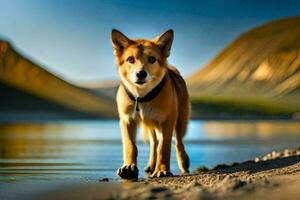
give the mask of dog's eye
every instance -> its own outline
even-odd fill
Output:
[[[150,56],[148,59],[148,61],[151,65],[152,64],[156,62],[156,58],[154,56]]]
[[[127,62],[131,63],[132,64],[135,62],[134,57],[130,56],[127,58]]]

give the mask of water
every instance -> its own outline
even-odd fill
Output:
[[[63,179],[96,180],[105,177],[115,180],[119,180],[115,174],[116,170],[122,163],[122,147],[118,121],[64,121],[62,122],[34,123],[22,123],[0,124],[0,183],[40,180],[58,180]],[[212,167],[217,164],[224,163],[241,162],[259,156],[261,156],[273,150],[280,150],[286,148],[294,148],[299,146],[300,142],[300,123],[296,122],[283,121],[233,122],[216,122],[190,121],[189,128],[185,139],[186,149],[191,159],[191,171],[195,170],[199,165],[204,165],[208,167]],[[147,162],[149,150],[149,145],[142,142],[139,134],[138,139],[138,166],[140,170],[140,177],[143,177],[143,169]],[[174,146],[172,150],[171,167],[173,173],[178,174],[179,170],[177,165]]]

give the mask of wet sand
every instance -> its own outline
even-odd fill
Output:
[[[219,165],[210,170],[205,167],[201,167],[194,173],[189,175],[164,178],[146,179],[140,180],[136,182],[119,182],[103,180],[100,183],[82,184],[75,187],[64,188],[43,194],[37,199],[132,199],[186,199],[190,200],[197,199],[237,199],[241,200],[256,199],[270,199],[274,200],[285,199],[298,199],[300,195],[300,147],[299,149],[287,150],[280,152],[273,152],[263,157],[254,159],[243,163],[236,163],[229,165]]]

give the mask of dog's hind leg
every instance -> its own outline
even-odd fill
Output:
[[[175,121],[174,123],[175,120],[171,118],[172,119],[167,119],[165,122],[158,126],[155,130],[159,135],[159,140],[157,150],[157,157],[155,169],[153,173],[151,174],[151,178],[158,177],[172,176],[172,174],[170,171],[170,158],[171,154],[172,134],[174,129]]]
[[[156,162],[157,150],[156,152],[157,147],[157,143],[158,143],[156,134],[154,130],[155,129],[148,129],[147,132],[149,140],[150,146],[150,151],[149,160],[147,166],[145,168],[145,172],[149,174],[152,174],[155,168]]]
[[[188,173],[189,173],[189,169],[190,161],[187,153],[186,153],[183,141],[183,138],[185,134],[187,127],[189,115],[187,111],[183,112],[179,114],[177,121],[176,128],[176,135],[175,133],[176,139],[176,144],[175,142],[176,149],[176,153],[178,165],[180,169],[183,174]]]

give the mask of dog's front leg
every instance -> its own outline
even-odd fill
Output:
[[[157,157],[156,166],[154,171],[151,176],[152,178],[155,177],[159,177],[172,176],[172,174],[170,171],[170,165],[171,147],[172,137],[174,126],[174,122],[170,121],[172,120],[168,120],[160,126],[159,137],[159,142],[157,152]]]
[[[121,178],[128,179],[136,179],[138,178],[137,157],[137,148],[135,143],[136,135],[136,129],[137,125],[135,121],[128,121],[121,119],[120,120],[120,126],[122,135],[123,151],[123,158],[124,162],[122,166],[118,169],[117,173]]]

